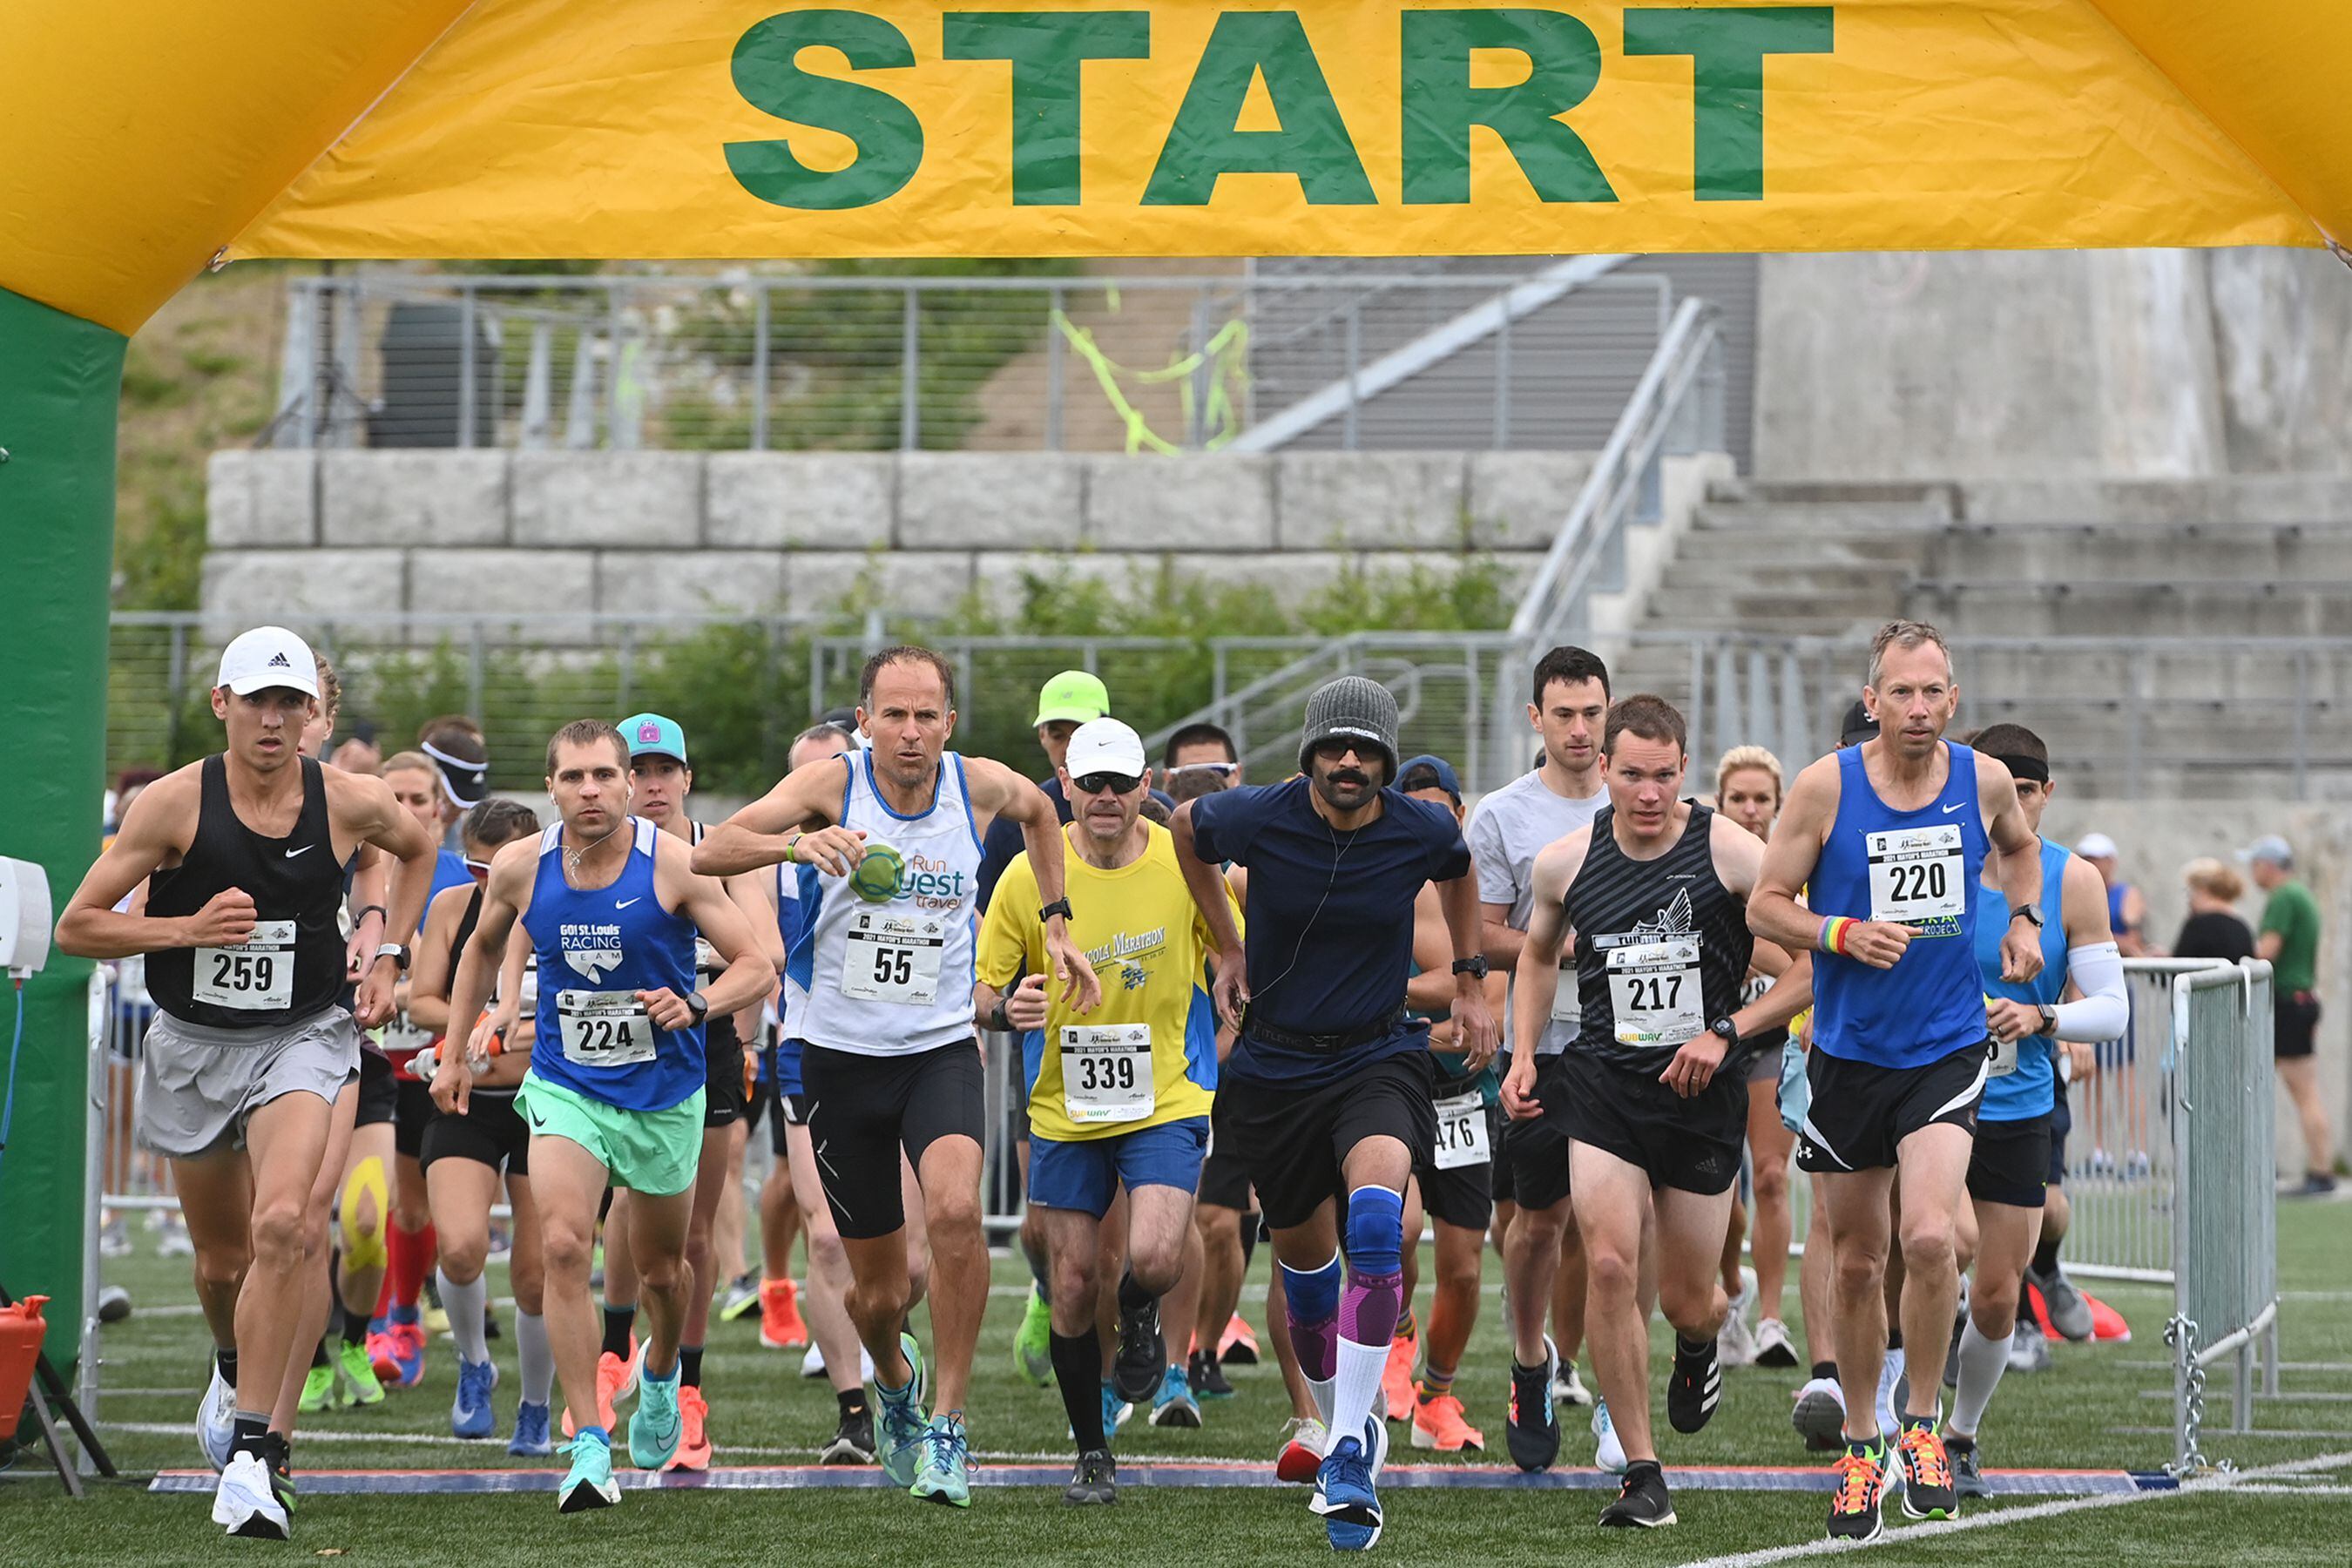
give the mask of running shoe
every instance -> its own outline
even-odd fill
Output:
[[[761,1288],[764,1283],[755,1273],[748,1271],[731,1280],[724,1296],[712,1310],[722,1321],[735,1321],[760,1309],[761,1302]]]
[[[1619,1496],[1600,1514],[1598,1521],[1602,1527],[1651,1529],[1674,1525],[1678,1521],[1659,1465],[1652,1461],[1626,1471]]]
[[[1726,1318],[1717,1338],[1720,1365],[1737,1367],[1753,1364],[1757,1348],[1755,1333],[1747,1321],[1747,1313],[1754,1305],[1757,1295],[1756,1277],[1752,1268],[1741,1265],[1738,1270],[1740,1289],[1730,1300]]]
[[[1065,1504],[1076,1506],[1107,1505],[1117,1502],[1114,1458],[1108,1449],[1093,1449],[1079,1455],[1072,1480],[1065,1494]]]
[[[164,1258],[193,1257],[194,1250],[193,1240],[187,1230],[184,1220],[175,1215],[170,1215],[161,1228],[157,1247],[158,1256]]]
[[[1051,1325],[1050,1306],[1044,1293],[1033,1281],[1022,1321],[1013,1338],[1013,1357],[1016,1374],[1033,1385],[1040,1388],[1051,1385],[1053,1375],[1050,1349]]]
[[[218,1481],[212,1510],[212,1521],[235,1537],[283,1541],[289,1537],[289,1514],[278,1494],[268,1464],[249,1449],[240,1449],[228,1458]]]
[[[1907,1419],[1895,1446],[1903,1474],[1903,1510],[1912,1520],[1943,1520],[1958,1516],[1958,1503],[1951,1465],[1943,1440],[1937,1436],[1933,1419]]]
[[[820,1465],[864,1465],[874,1463],[877,1449],[874,1415],[869,1405],[842,1414],[835,1435],[819,1453]]]
[[[923,1405],[928,1390],[920,1348],[911,1334],[902,1333],[899,1346],[912,1374],[907,1386],[897,1390],[886,1390],[877,1383],[873,1384],[880,1412],[879,1454],[885,1475],[895,1487],[911,1488],[922,1461],[921,1448],[929,1427]]]
[[[216,1356],[211,1360],[210,1382],[197,1410],[196,1429],[200,1446],[208,1464],[216,1471],[223,1471],[230,1461],[235,1436],[236,1388],[220,1373]]]
[[[380,1387],[400,1386],[399,1345],[392,1334],[386,1319],[372,1320],[364,1342],[364,1350]]]
[[[426,1338],[425,1330],[417,1319],[417,1308],[394,1308],[386,1323],[393,1372],[392,1381],[401,1387],[414,1387],[422,1380]]]
[[[680,1447],[684,1433],[681,1368],[676,1365],[666,1377],[645,1372],[637,1381],[637,1404],[629,1422],[628,1442],[631,1459],[638,1468],[650,1471],[664,1468]]]
[[[1149,1420],[1153,1427],[1198,1429],[1202,1424],[1201,1409],[1192,1394],[1186,1372],[1171,1363],[1165,1370],[1160,1388],[1154,1396]]]
[[[1593,1405],[1595,1396],[1581,1381],[1576,1365],[1571,1362],[1562,1364],[1551,1382],[1549,1395],[1553,1403],[1580,1407],[1589,1407]]]
[[[677,1449],[664,1468],[672,1470],[703,1471],[709,1468],[714,1454],[708,1434],[709,1407],[702,1391],[698,1385],[680,1388],[677,1400],[682,1431]]]
[[[1189,1358],[1188,1379],[1196,1400],[1224,1399],[1234,1397],[1234,1390],[1223,1374],[1221,1363],[1215,1359],[1195,1349]]]
[[[971,1504],[968,1445],[963,1423],[959,1416],[945,1415],[933,1419],[919,1442],[920,1466],[908,1489],[916,1499],[966,1509]]]
[[[1254,1365],[1259,1363],[1261,1357],[1258,1343],[1253,1331],[1237,1310],[1232,1316],[1221,1339],[1217,1351],[1217,1359],[1223,1363],[1238,1365]]]
[[[1432,1397],[1417,1393],[1413,1405],[1411,1446],[1416,1449],[1457,1453],[1465,1449],[1484,1453],[1483,1433],[1467,1425],[1464,1407],[1460,1400],[1450,1393]]]
[[[1409,1421],[1416,1401],[1412,1371],[1418,1350],[1418,1334],[1399,1331],[1392,1338],[1383,1370],[1382,1389],[1385,1395],[1387,1420]]]
[[[2032,1373],[2047,1371],[2053,1363],[2046,1337],[2039,1326],[2021,1321],[2013,1331],[2007,1360],[2007,1370],[2011,1373]]]
[[[428,1268],[423,1281],[420,1322],[423,1332],[428,1337],[438,1337],[448,1334],[450,1331],[446,1312],[438,1294],[436,1273]]]
[[[1105,1378],[1101,1384],[1101,1419],[1103,1430],[1107,1436],[1116,1433],[1132,1415],[1134,1408],[1132,1404],[1120,1398],[1110,1380]],[[1066,1435],[1075,1440],[1075,1433],[1066,1430]]]
[[[1958,1499],[1990,1497],[1991,1489],[1982,1475],[1980,1456],[1976,1442],[1948,1432],[1943,1438],[1951,1470],[1954,1491]]]
[[[1890,1444],[1900,1430],[1900,1415],[1907,1401],[1907,1383],[1905,1349],[1891,1348],[1885,1352],[1877,1386],[1876,1407],[1879,1436]]]
[[[297,1408],[304,1414],[323,1413],[332,1408],[334,1403],[335,1375],[333,1365],[330,1364],[312,1365],[307,1372]]]
[[[551,1432],[551,1412],[549,1405],[524,1402],[519,1405],[513,1435],[508,1447],[509,1454],[520,1457],[541,1457],[554,1452]]]
[[[1150,1298],[1141,1305],[1132,1308],[1122,1305],[1118,1310],[1118,1341],[1111,1378],[1121,1397],[1132,1404],[1150,1400],[1160,1386],[1171,1362],[1160,1330],[1158,1298]]]
[[[1706,1340],[1695,1352],[1685,1349],[1678,1333],[1666,1391],[1666,1405],[1670,1423],[1678,1433],[1694,1435],[1706,1426],[1720,1401],[1722,1376],[1718,1339]]]
[[[1883,1507],[1885,1475],[1885,1451],[1881,1439],[1866,1444],[1848,1443],[1832,1469],[1836,1480],[1827,1528],[1828,1537],[1866,1543],[1878,1540],[1884,1531]]]
[[[334,1359],[343,1387],[341,1402],[345,1406],[370,1406],[382,1403],[385,1395],[381,1381],[377,1376],[369,1352],[362,1345],[343,1340],[339,1345]]]
[[[1804,1439],[1809,1452],[1832,1452],[1845,1447],[1843,1435],[1845,1409],[1842,1386],[1832,1378],[1812,1378],[1799,1389],[1790,1419],[1792,1426]]]
[[[297,1505],[297,1490],[290,1468],[290,1446],[287,1441],[273,1435],[271,1444],[272,1452],[264,1458],[269,1470],[271,1489],[280,1506],[288,1514],[289,1521]]]
[[[1772,1368],[1790,1368],[1801,1364],[1794,1341],[1785,1323],[1779,1318],[1765,1318],[1758,1323],[1754,1336],[1754,1364]]]
[[[1551,1384],[1559,1367],[1558,1352],[1549,1336],[1545,1336],[1546,1363],[1540,1366],[1524,1367],[1512,1361],[1509,1404],[1507,1417],[1507,1447],[1513,1462],[1524,1471],[1545,1470],[1557,1459],[1559,1439],[1559,1427],[1552,1409]]]
[[[129,1233],[126,1222],[119,1215],[105,1222],[101,1230],[100,1248],[102,1258],[110,1260],[129,1257],[133,1252],[133,1244]]]
[[[597,1370],[598,1422],[609,1434],[617,1425],[617,1405],[639,1391],[643,1363],[649,1343],[632,1337],[629,1356],[625,1359],[608,1352],[600,1353]],[[567,1407],[562,1425],[567,1437],[574,1435],[574,1424]]]
[[[2077,1343],[2090,1340],[2095,1331],[2092,1310],[2087,1300],[2061,1269],[2054,1268],[2047,1274],[2028,1268],[2026,1278],[2040,1292],[2047,1320],[2062,1337]]]
[[[1368,1417],[1363,1432],[1339,1437],[1319,1466],[1311,1510],[1324,1518],[1328,1542],[1337,1551],[1368,1551],[1379,1542],[1383,1516],[1373,1482],[1389,1446],[1383,1421],[1377,1416]]]
[[[449,1413],[453,1436],[467,1439],[487,1438],[494,1435],[495,1420],[490,1396],[498,1379],[497,1368],[491,1362],[468,1363],[460,1354],[456,1394]]]
[[[621,1491],[614,1479],[608,1438],[601,1432],[589,1432],[574,1438],[562,1450],[572,1455],[572,1465],[559,1489],[559,1512],[569,1513],[617,1505]]]
[[[1315,1482],[1328,1443],[1327,1428],[1320,1419],[1294,1417],[1286,1422],[1283,1445],[1277,1455],[1276,1478],[1285,1483],[1302,1485]]]
[[[1606,1473],[1623,1475],[1628,1470],[1628,1460],[1621,1439],[1616,1433],[1604,1398],[1596,1401],[1591,1421],[1591,1428],[1596,1439],[1595,1468]]]
[[[788,1279],[761,1281],[757,1288],[756,1299],[761,1316],[760,1342],[765,1348],[788,1349],[812,1345],[811,1334],[797,1307],[797,1293],[794,1282]]]

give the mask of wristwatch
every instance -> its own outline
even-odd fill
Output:
[[[2044,919],[2039,907],[2032,904],[2011,910],[2010,918],[2011,923],[2021,918],[2025,919],[2038,931],[2044,927]]]
[[[701,991],[696,990],[689,993],[684,999],[695,1024],[700,1024],[706,1020],[709,1011],[709,1005],[707,998]]]
[[[2048,1004],[2035,1004],[2041,1025],[2040,1034],[2049,1036],[2054,1033],[2055,1017],[2054,1011]]]
[[[1001,996],[989,1016],[989,1024],[994,1031],[1007,1034],[1015,1032],[1010,1020],[1007,1002]]]
[[[1455,959],[1452,965],[1452,973],[1457,975],[1469,974],[1481,981],[1487,977],[1489,971],[1489,963],[1485,954],[1481,952],[1465,959]]]
[[[1709,1031],[1720,1037],[1727,1045],[1736,1046],[1740,1037],[1732,1019],[1727,1016],[1712,1021],[1708,1026]]]
[[[376,949],[373,961],[379,961],[386,957],[394,958],[399,973],[405,973],[410,967],[410,952],[407,947],[395,943],[384,943]]]
[[[1043,906],[1040,911],[1041,921],[1059,915],[1067,923],[1073,917],[1067,897],[1063,897]]]

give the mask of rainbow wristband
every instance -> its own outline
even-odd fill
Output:
[[[1820,937],[1819,945],[1824,952],[1842,956],[1845,955],[1845,942],[1850,930],[1856,922],[1852,917],[1829,917],[1824,920]]]

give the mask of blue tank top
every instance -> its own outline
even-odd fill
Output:
[[[1841,801],[1805,898],[1813,913],[1902,923],[1915,928],[1914,939],[1892,969],[1877,970],[1851,958],[1816,955],[1814,1043],[1832,1056],[1890,1068],[1919,1068],[1985,1041],[1986,1019],[1972,937],[1980,902],[1979,878],[1988,846],[1978,793],[1975,752],[1948,741],[1948,780],[1939,795],[1916,811],[1897,811],[1886,805],[1871,787],[1860,746],[1839,752]]]
[[[2007,927],[1988,920],[1977,922],[1973,941],[1983,992],[1991,997],[2054,1006],[2067,984],[2067,945],[2063,911],[2063,886],[2070,851],[2045,839],[2041,846],[2042,878],[2041,944],[2043,966],[2033,981],[2022,984],[2003,981],[2000,947]],[[2016,1071],[1989,1079],[1979,1110],[1979,1121],[2002,1122],[2027,1121],[2050,1113],[2054,1104],[2053,1044],[2048,1036],[2031,1036],[2019,1040]],[[1987,898],[2000,899],[1999,889],[1986,888]]]
[[[650,820],[632,817],[633,847],[617,879],[598,889],[573,889],[563,877],[561,822],[544,830],[530,903],[521,921],[535,947],[540,979],[531,1071],[541,1078],[615,1108],[644,1111],[666,1110],[688,1100],[707,1080],[704,1026],[668,1032],[597,1012],[593,996],[667,988],[684,998],[695,986],[697,930],[691,921],[664,908],[656,893],[654,855],[658,831]],[[640,1027],[651,1035],[650,1054],[635,1031]]]

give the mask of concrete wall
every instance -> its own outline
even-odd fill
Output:
[[[1765,257],[1761,266],[1754,471],[1759,477],[1816,479],[1972,477],[2178,479],[2243,473],[2352,472],[2352,274],[2326,251],[2232,250],[1884,253]]]
[[[1026,576],[1055,570],[1147,592],[1157,572],[1266,583],[1289,595],[1307,594],[1349,568],[1454,570],[1471,549],[1529,560],[1547,549],[1591,467],[1587,455],[1532,452],[1113,457],[1044,453],[773,454],[236,450],[215,453],[210,469],[204,606],[227,618],[397,610],[491,614],[571,607],[603,612],[825,613],[877,594],[886,609],[946,612],[972,589],[999,610],[1014,607]]]

